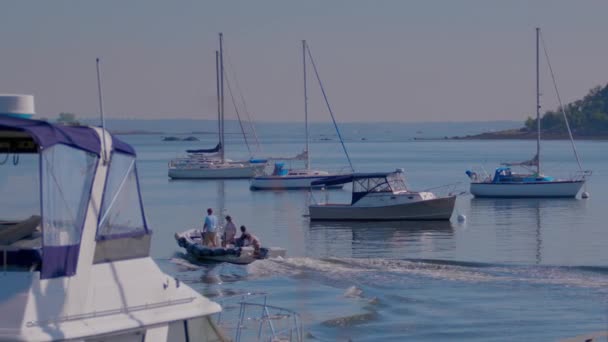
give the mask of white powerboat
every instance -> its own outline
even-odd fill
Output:
[[[470,193],[477,197],[507,198],[528,197],[576,197],[586,182],[587,176],[591,175],[591,171],[583,171],[574,143],[568,120],[560,100],[560,105],[569,135],[572,146],[580,171],[573,177],[561,179],[543,175],[541,171],[541,126],[540,107],[539,45],[540,29],[536,27],[536,114],[537,134],[536,155],[531,160],[513,163],[505,163],[495,170],[493,178],[487,174],[481,175],[477,172],[469,170],[465,172],[471,180]],[[512,167],[524,168],[524,172],[513,172]]]
[[[237,246],[217,247],[208,247],[203,245],[203,237],[200,229],[192,229],[179,233],[175,233],[175,238],[179,246],[183,248],[187,251],[188,255],[200,261],[205,261],[226,262],[236,264],[249,264],[256,260],[280,257],[285,257],[286,253],[285,249],[277,247],[261,247],[257,254],[252,246],[236,247]]]
[[[310,220],[341,220],[346,221],[353,220],[357,221],[362,220],[449,220],[453,213],[456,195],[438,196],[431,192],[424,192],[410,191],[406,186],[402,171],[400,169],[394,172],[364,173],[356,173],[349,175],[331,177],[314,183],[314,185],[324,185],[328,186],[339,184],[352,183],[352,199],[350,203],[322,203],[309,205],[309,214]]]
[[[326,177],[346,174],[344,173],[331,173],[327,171],[317,170],[311,169],[310,164],[308,117],[307,73],[306,71],[307,59],[307,51],[326,102],[327,106],[332,118],[334,118],[322,85],[319,78],[306,41],[302,41],[304,86],[305,137],[306,137],[304,150],[300,155],[290,160],[305,160],[305,169],[284,169],[284,163],[276,163],[272,175],[261,175],[253,178],[250,185],[250,190],[286,190],[301,189],[320,188],[316,186],[311,186],[313,182],[318,181]],[[334,120],[335,127],[345,153],[350,165],[350,169],[353,169],[339,130]],[[342,185],[336,185],[331,188],[342,188]]]
[[[29,194],[40,199],[40,212],[33,212],[31,217],[0,222],[0,282],[0,341],[9,341],[222,341],[226,339],[211,319],[211,315],[221,311],[221,307],[171,276],[163,273],[149,255],[151,234],[143,210],[133,148],[100,128],[80,126],[57,126],[45,121],[30,120],[0,115],[0,147],[12,154],[38,154],[39,191]],[[27,163],[13,167],[33,167]],[[10,201],[11,192],[2,196]]]
[[[209,149],[187,150],[188,156],[185,158],[177,158],[170,161],[168,165],[168,176],[173,179],[219,179],[250,178],[262,174],[266,165],[266,160],[260,160],[232,161],[225,158],[225,140],[224,117],[224,85],[225,75],[223,63],[223,37],[221,32],[219,36],[220,42],[220,50],[216,52],[216,75],[217,91],[218,113],[218,131],[219,141],[215,148]],[[242,135],[245,137],[244,130]]]

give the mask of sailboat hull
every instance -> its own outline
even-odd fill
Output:
[[[529,183],[471,183],[470,188],[470,193],[476,197],[497,198],[538,198],[542,197],[555,198],[573,198],[577,196],[585,182],[583,179],[576,181],[560,181]]]
[[[306,189],[315,188],[319,189],[323,187],[322,185],[312,187],[311,183],[326,178],[332,175],[325,175],[323,176],[268,176],[256,177],[251,181],[250,190],[285,190]],[[335,189],[342,188],[343,184],[329,187]]]
[[[220,167],[204,167],[182,168],[169,168],[168,176],[173,179],[247,179],[252,178],[259,174],[263,171],[264,165],[230,165],[232,166]]]

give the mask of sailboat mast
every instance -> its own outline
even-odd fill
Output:
[[[224,163],[225,161],[225,128],[224,119],[225,115],[224,98],[224,78],[223,55],[223,34],[219,33],[219,59],[220,81],[220,134],[221,149],[220,152],[221,162]]]
[[[541,129],[540,108],[541,110],[540,99],[540,87],[539,64],[539,42],[540,28],[537,27],[536,30],[536,106],[537,128],[537,151],[536,155],[537,161],[537,174],[539,175],[541,174],[540,159],[540,149]]]
[[[305,125],[305,138],[306,136],[305,145],[305,158],[306,156],[305,165],[306,169],[309,170],[310,168],[309,145],[308,119],[308,111],[307,84],[306,61],[306,41],[302,40],[303,73],[304,95],[304,103]]]
[[[221,115],[220,84],[220,80],[219,57],[219,51],[217,50],[215,51],[216,69],[216,94],[217,106],[218,134],[218,140],[220,147],[220,151],[223,151],[223,144],[221,136],[222,125],[221,124]]]

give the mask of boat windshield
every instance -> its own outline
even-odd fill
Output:
[[[391,187],[385,177],[378,177],[374,178],[367,178],[355,179],[353,183],[353,192],[357,193],[366,192],[364,193],[373,192],[392,192]]]
[[[388,174],[387,179],[389,184],[393,192],[397,192],[408,191],[405,181],[401,173],[394,173],[389,175]]]

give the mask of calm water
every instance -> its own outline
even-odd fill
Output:
[[[247,181],[169,181],[166,176],[166,162],[188,143],[161,143],[156,136],[124,136],[137,147],[147,214],[155,229],[152,252],[164,270],[186,281],[207,296],[218,298],[245,293],[269,293],[273,303],[293,309],[303,314],[310,340],[447,340],[513,340],[518,339],[551,340],[608,329],[608,233],[604,213],[608,199],[608,181],[602,176],[608,174],[607,142],[579,142],[578,146],[586,167],[594,170],[594,176],[588,184],[589,200],[479,200],[464,196],[458,199],[456,212],[467,216],[464,224],[455,222],[310,223],[305,216],[308,202],[321,198],[348,199],[349,190],[309,193],[300,191],[250,192]],[[367,141],[349,143],[348,147],[357,171],[404,169],[411,187],[421,189],[459,182],[466,189],[465,169],[484,164],[489,171],[501,161],[526,159],[533,154],[534,142],[427,141],[375,142]],[[231,214],[239,224],[247,224],[265,244],[286,247],[289,258],[278,261],[258,261],[248,266],[210,265],[195,270],[182,268],[170,260],[181,255],[172,238],[173,231],[199,225],[206,207],[213,207]],[[546,169],[557,176],[576,170],[569,144],[565,142],[548,142],[543,145]],[[347,164],[336,142],[317,142],[312,145],[313,162],[318,168],[339,169]],[[301,142],[278,140],[265,145],[267,155],[282,155],[301,151]],[[244,155],[244,151],[233,146],[230,155],[234,158]]]
[[[167,161],[187,147],[215,145],[211,136],[201,143],[161,142],[159,136],[122,136],[138,150],[138,165],[148,220],[154,231],[152,254],[164,270],[186,282],[205,295],[220,300],[237,294],[266,292],[273,304],[296,310],[302,315],[309,340],[333,341],[414,340],[418,341],[457,340],[553,340],[608,329],[608,231],[605,212],[608,202],[608,163],[606,142],[578,142],[585,167],[595,171],[587,187],[591,195],[589,200],[551,200],[473,199],[466,195],[458,199],[456,212],[467,216],[465,223],[449,222],[311,223],[305,216],[308,202],[328,196],[337,200],[349,198],[348,190],[309,193],[301,191],[269,192],[250,192],[247,180],[213,181],[171,181],[167,179]],[[465,170],[481,164],[490,170],[500,162],[527,159],[533,155],[534,141],[409,141],[387,142],[372,138],[365,140],[347,144],[357,171],[374,171],[404,168],[411,188],[420,189],[460,182],[461,190],[467,187]],[[187,268],[176,262],[182,255],[173,238],[173,232],[200,225],[207,206],[232,215],[238,224],[245,224],[267,245],[281,246],[289,250],[287,259],[257,261],[247,266],[218,264]],[[560,176],[576,169],[568,142],[548,142],[543,145],[545,173]],[[334,141],[312,143],[313,166],[324,169],[338,169],[347,165],[339,146]],[[266,140],[265,154],[282,155],[301,151],[301,143],[287,139]],[[234,159],[245,155],[244,147],[231,144],[229,154]],[[20,184],[21,191],[27,190],[35,185]],[[5,183],[0,185],[5,190],[12,185]]]

